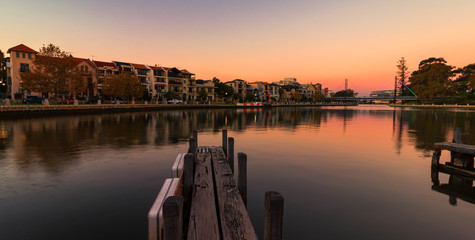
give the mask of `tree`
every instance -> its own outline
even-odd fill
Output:
[[[132,75],[128,73],[119,73],[121,74],[105,77],[103,82],[102,89],[103,93],[108,96],[122,98],[139,98],[143,97],[144,87],[135,75]]]
[[[201,101],[206,101],[208,98],[208,94],[205,89],[202,88],[198,93],[198,99]]]
[[[458,94],[462,93],[463,92],[469,92],[473,94],[475,91],[473,80],[471,81],[469,80],[475,78],[475,62],[474,64],[470,64],[462,68],[457,69],[452,72],[458,75],[456,79],[454,81],[456,85],[456,90]]]
[[[4,53],[0,50],[0,92],[5,93],[6,93],[7,89],[7,79],[5,61],[4,57]]]
[[[256,96],[254,92],[247,92],[246,96],[246,100],[250,102],[252,102],[256,101]]]
[[[21,85],[23,89],[30,91],[39,92],[45,95],[49,93],[60,94],[77,93],[85,91],[87,84],[85,80],[77,68],[73,57],[69,53],[62,51],[59,47],[52,44],[42,47],[33,61],[34,65],[30,71],[23,72],[21,75]]]
[[[342,90],[335,93],[332,97],[353,97],[357,96],[357,93],[352,89],[348,89],[346,90]]]
[[[169,91],[165,93],[164,96],[167,100],[171,100],[176,98],[176,97],[175,93],[174,93],[170,91]]]
[[[241,93],[234,93],[233,96],[234,101],[235,100],[239,100],[239,102],[243,102],[243,97]]]
[[[313,95],[313,99],[317,102],[322,102],[324,99],[324,94],[320,91],[316,91]]]
[[[414,71],[409,79],[411,88],[418,97],[422,99],[433,99],[437,97],[444,98],[449,94],[454,93],[454,84],[451,80],[451,78],[454,74],[452,70],[454,68],[451,66],[446,64],[446,61],[442,58],[430,58],[428,59],[422,60],[417,71]]]
[[[217,96],[222,97],[232,96],[234,92],[234,91],[233,87],[221,82],[220,81],[218,78],[214,77],[213,80],[212,80],[216,88],[215,93],[216,91]]]
[[[399,89],[402,96],[407,96],[411,95],[410,91],[407,89],[405,85],[407,85],[407,72],[408,68],[406,65],[406,61],[403,56],[398,62],[398,64],[396,65],[398,69],[397,73],[398,75],[399,81],[398,83],[400,84]]]
[[[302,100],[303,97],[302,96],[298,91],[296,91],[292,94],[292,98],[294,101],[298,101]]]

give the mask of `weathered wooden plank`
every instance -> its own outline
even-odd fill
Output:
[[[474,145],[470,145],[457,143],[441,142],[443,143],[435,143],[434,145],[436,149],[441,149],[450,151],[454,151],[460,153],[472,155],[475,155],[475,147]]]
[[[187,153],[181,153],[183,154],[178,154],[178,155],[173,165],[172,166],[172,178],[179,178],[182,176],[183,172],[184,162],[184,158],[186,154]]]
[[[149,240],[154,240],[161,239],[162,234],[163,230],[163,205],[166,198],[170,196],[177,196],[181,195],[181,179],[177,178],[170,178],[166,179],[156,199],[148,213],[149,235]]]
[[[192,196],[191,211],[189,221],[187,237],[188,240],[212,239],[220,239],[219,226],[216,207],[211,161],[211,155],[207,149],[199,148],[196,153],[194,187]]]
[[[447,165],[447,162],[445,165],[441,164],[438,166],[437,170],[444,173],[449,174],[453,174],[463,176],[470,178],[475,179],[475,171],[472,171],[468,170],[453,166]]]
[[[211,147],[214,177],[215,176],[216,191],[218,202],[218,208],[222,233],[222,239],[226,240],[249,239],[257,239],[257,237],[238,189],[235,183],[230,166],[226,160],[226,156],[222,148],[218,147]]]
[[[179,196],[169,196],[165,201],[163,205],[163,217],[164,221],[163,228],[163,240],[183,240],[182,221],[182,217],[183,197]]]

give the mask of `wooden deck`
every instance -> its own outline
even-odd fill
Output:
[[[149,240],[169,239],[178,240],[188,239],[193,240],[205,239],[214,240],[254,240],[258,239],[246,208],[247,200],[247,182],[246,177],[247,155],[243,153],[237,153],[238,159],[238,168],[234,172],[234,137],[227,138],[227,131],[223,129],[223,146],[204,146],[198,147],[198,136],[196,131],[193,132],[193,138],[190,138],[188,153],[179,154],[172,167],[172,178],[177,182],[183,183],[182,189],[178,191],[166,184],[172,181],[168,179],[149,213]],[[264,240],[282,240],[283,212],[284,198],[278,193],[270,191],[265,193],[265,219]],[[237,173],[237,184],[234,178],[234,173]]]

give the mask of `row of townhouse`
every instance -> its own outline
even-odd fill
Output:
[[[292,97],[295,92],[299,92],[303,96],[304,96],[308,99],[314,98],[313,97],[316,92],[319,92],[326,96],[328,92],[328,88],[322,89],[321,83],[311,84],[299,84],[295,78],[283,78],[285,79],[275,82],[271,83],[265,82],[251,82],[249,83],[241,79],[237,79],[230,81],[224,83],[232,87],[233,87],[235,93],[238,93],[242,95],[244,100],[245,100],[248,93],[252,93],[258,101],[276,101],[287,102],[292,101]]]
[[[215,89],[212,81],[196,80],[195,75],[185,69],[179,69],[175,67],[166,67],[115,61],[108,62],[79,58],[74,58],[77,67],[87,83],[87,91],[83,94],[89,97],[102,95],[102,90],[104,78],[125,72],[135,75],[143,85],[153,99],[163,100],[166,92],[173,92],[178,99],[195,102],[198,98],[198,92],[204,89],[208,95],[208,101],[215,101]],[[29,94],[21,88],[21,73],[32,69],[34,65],[34,60],[38,52],[22,44],[11,48],[6,52],[10,54],[7,64],[8,79],[7,83],[8,87],[7,93],[11,97],[19,96],[24,97]]]

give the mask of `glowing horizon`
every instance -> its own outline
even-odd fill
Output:
[[[124,61],[151,65],[174,66],[187,69],[201,79],[210,79],[214,77],[227,81],[239,78],[250,82],[259,81],[273,82],[288,77],[295,77],[301,83],[317,83],[336,91],[343,89],[345,77],[349,79],[351,86],[363,96],[374,90],[380,90],[395,78],[397,61],[404,56],[411,72],[416,70],[420,61],[430,57],[444,57],[451,66],[462,67],[475,62],[475,32],[467,30],[473,28],[475,2],[466,0],[456,1],[411,1],[383,2],[374,0],[333,2],[325,0],[313,1],[222,1],[214,0],[192,1],[176,1],[166,0],[159,3],[144,1],[116,1],[112,4],[105,1],[64,1],[60,3],[49,1],[1,2],[0,6],[4,11],[0,18],[5,24],[0,42],[0,48],[4,53],[9,48],[21,43],[38,50],[43,44],[54,43],[75,56],[102,61]],[[390,83],[386,89],[392,88]]]

